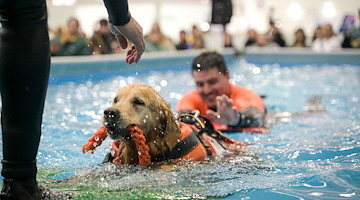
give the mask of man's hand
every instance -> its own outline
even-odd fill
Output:
[[[210,118],[211,120],[215,122],[232,126],[236,126],[239,123],[240,117],[239,111],[237,109],[233,104],[233,100],[228,97],[229,96],[223,95],[221,96],[217,96],[216,98],[217,112],[216,112],[212,110],[207,110],[207,114]]]
[[[128,46],[128,40],[132,42],[133,44],[132,48],[127,52],[126,58],[126,62],[130,64],[134,62],[137,63],[140,59],[145,49],[145,44],[143,36],[143,30],[142,28],[135,19],[131,17],[130,21],[126,24],[121,26],[115,26],[110,23],[109,26],[110,31],[115,35],[120,45],[125,50]]]

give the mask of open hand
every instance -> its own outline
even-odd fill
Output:
[[[229,96],[223,95],[221,96],[217,96],[216,99],[216,105],[217,107],[216,112],[212,110],[207,110],[207,114],[210,118],[212,121],[223,124],[234,126],[238,124],[240,119],[240,115],[238,110],[233,104],[233,100],[228,97]]]

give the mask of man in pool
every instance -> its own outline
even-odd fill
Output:
[[[23,200],[41,199],[45,195],[49,195],[49,191],[42,192],[36,180],[37,171],[36,158],[40,141],[42,118],[50,70],[50,52],[47,19],[46,0],[0,0],[0,88],[2,104],[1,117],[1,122],[3,141],[3,157],[1,174],[4,178],[0,199]],[[111,30],[116,36],[122,48],[126,48],[129,40],[135,45],[127,52],[126,63],[138,62],[145,48],[142,29],[135,19],[133,19],[128,11],[128,0],[103,0],[108,11]],[[67,199],[63,196],[58,198],[46,197],[50,199]]]
[[[192,73],[196,86],[196,90],[191,91],[183,96],[178,103],[176,109],[180,113],[196,110],[200,111],[200,114],[210,119],[213,123],[216,129],[226,131],[244,131],[257,132],[262,130],[263,121],[265,116],[265,105],[261,97],[249,89],[241,86],[237,86],[229,82],[230,76],[224,57],[216,52],[205,52],[194,58],[192,65]]]

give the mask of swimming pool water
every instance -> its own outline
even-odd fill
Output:
[[[98,165],[109,150],[110,138],[105,141],[94,154],[82,154],[81,147],[101,124],[101,116],[104,109],[108,107],[117,89],[129,83],[144,83],[152,86],[174,107],[181,95],[194,88],[189,66],[172,66],[170,62],[168,67],[154,70],[139,68],[124,72],[120,70],[109,73],[91,73],[79,75],[65,76],[56,75],[51,77],[44,113],[43,132],[38,157],[38,161],[42,180],[57,180],[71,177],[75,174],[80,176],[75,184],[64,183],[57,186],[77,191],[88,191],[81,194],[78,199],[257,199],[359,199],[360,195],[360,88],[360,67],[355,65],[332,65],[328,64],[279,66],[279,64],[263,65],[252,64],[240,59],[229,59],[228,63],[233,83],[251,88],[260,94],[266,95],[265,102],[269,111],[288,111],[299,115],[283,119],[272,128],[269,134],[225,133],[232,138],[250,142],[252,151],[247,154],[225,161],[218,160],[195,163],[185,163],[164,169],[145,169],[138,167]],[[326,113],[306,113],[306,98],[318,95],[326,108]]]

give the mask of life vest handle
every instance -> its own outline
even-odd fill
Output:
[[[180,121],[184,122],[185,123],[195,125],[197,128],[202,129],[200,128],[205,128],[205,125],[203,121],[201,121],[199,115],[200,117],[200,112],[197,110],[195,110],[189,113],[185,113],[180,115],[179,117]],[[188,118],[190,117],[191,119]],[[197,125],[196,123],[197,121]],[[193,121],[194,120],[196,121]]]
[[[194,110],[194,111],[188,113],[184,113],[179,116],[180,121],[186,123],[193,125],[199,129],[198,136],[199,134],[200,140],[204,141],[201,135],[205,133],[206,134],[212,137],[217,139],[220,143],[224,142],[228,143],[232,143],[234,142],[230,139],[224,136],[222,132],[218,130],[214,129],[214,128],[210,120],[203,116],[202,116],[198,110]],[[226,145],[221,145],[225,147],[226,149]],[[206,146],[204,142],[203,142],[205,146]]]

